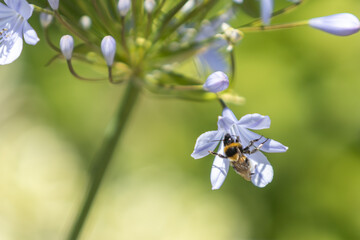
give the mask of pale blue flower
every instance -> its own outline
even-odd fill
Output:
[[[116,53],[116,43],[115,39],[111,36],[108,36],[104,37],[101,43],[101,50],[106,62],[109,67],[113,65],[115,53]]]
[[[207,79],[203,87],[206,91],[214,92],[215,93],[223,91],[228,88],[229,84],[229,80],[227,75],[223,72],[219,71],[212,73]]]
[[[360,23],[358,18],[352,14],[348,13],[342,13],[338,14],[315,18],[309,20],[309,25],[314,28],[324,31],[328,33],[340,36],[345,36],[353,34],[359,31],[360,29]]]
[[[35,45],[39,40],[39,39],[35,31],[30,25],[27,21],[31,16],[33,11],[33,7],[25,0],[5,0],[6,5],[0,3],[0,65],[8,64],[12,62],[17,59],[20,55],[23,47],[23,36],[26,43],[31,45]]]
[[[265,25],[269,25],[273,10],[274,6],[273,0],[260,0],[260,8],[261,16],[262,20]]]
[[[62,52],[62,53],[67,60],[70,60],[72,58],[72,54],[74,47],[74,41],[72,36],[68,35],[64,35],[60,40],[60,48]]]
[[[221,117],[218,118],[218,131],[210,131],[203,134],[197,139],[195,146],[194,151],[191,155],[193,158],[198,159],[207,156],[209,152],[214,150],[220,142],[218,153],[223,155],[224,146],[222,141],[225,134],[229,133],[234,136],[239,136],[240,142],[244,147],[248,146],[251,140],[258,139],[261,137],[260,135],[249,130],[249,129],[256,130],[265,129],[270,127],[270,117],[257,114],[248,114],[238,120],[230,109],[225,108]],[[250,161],[250,163],[252,174],[251,180],[254,185],[262,188],[272,181],[273,177],[273,169],[264,154],[257,150],[254,154],[246,155]],[[213,163],[210,177],[213,190],[219,189],[225,180],[229,169],[229,160],[216,156]],[[272,153],[279,152],[285,152],[288,148],[282,144],[269,138],[265,143],[260,141],[254,143],[254,147],[258,147],[260,143],[264,143],[260,150],[266,152]]]

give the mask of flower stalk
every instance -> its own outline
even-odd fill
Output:
[[[303,20],[305,21],[301,21],[290,23],[280,24],[265,26],[244,27],[237,29],[243,32],[255,32],[270,31],[275,30],[288,29],[292,28],[297,27],[308,25],[308,20]]]
[[[108,126],[105,133],[103,143],[96,156],[93,167],[91,172],[90,181],[84,202],[68,238],[70,240],[77,240],[80,234],[90,210],[108,167],[114,154],[117,145],[123,132],[124,128],[139,97],[140,90],[133,81],[129,81],[125,94],[121,102],[120,102],[118,110],[115,116]]]

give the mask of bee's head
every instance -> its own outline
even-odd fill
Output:
[[[226,146],[234,142],[234,140],[228,132],[224,137],[224,146]]]

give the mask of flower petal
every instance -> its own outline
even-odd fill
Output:
[[[222,116],[225,117],[229,118],[230,119],[235,122],[239,121],[238,120],[234,114],[230,109],[226,107],[226,108],[223,109]]]
[[[218,156],[216,156],[213,163],[211,171],[210,178],[212,186],[212,190],[216,190],[220,188],[225,180],[229,169],[229,160],[227,159],[222,158]],[[223,152],[224,147],[222,143],[218,152],[220,154],[224,154],[224,150]]]
[[[260,139],[260,140],[254,143],[254,146],[257,147],[261,144],[263,143],[264,144],[261,148],[260,150],[265,152],[274,153],[286,152],[288,148],[282,144],[272,139],[265,140],[268,138],[262,136],[247,129],[240,127],[240,129],[236,134],[241,133],[239,134],[241,143],[246,147],[252,139],[253,140],[261,138]]]
[[[23,42],[22,37],[20,37],[19,38],[18,33],[13,33],[13,35],[11,38],[11,40],[4,41],[0,46],[0,65],[3,65],[8,64],[12,62],[17,59],[20,55],[22,51],[23,46]]]
[[[250,161],[251,165],[255,167],[254,168],[253,175],[251,176],[251,180],[254,185],[261,188],[265,187],[268,184],[272,181],[274,173],[272,167],[268,161],[265,155],[258,151],[258,152],[255,153],[248,156],[247,156]]]
[[[0,2],[0,17],[1,15],[0,21],[0,25],[4,24],[8,22],[7,19],[7,18],[11,18],[14,17],[14,10],[8,7]]]
[[[209,151],[213,151],[222,139],[225,132],[221,131],[209,131],[200,135],[197,140],[194,149],[193,153],[190,155],[195,159],[197,159],[202,158],[208,155]]]
[[[25,20],[27,20],[31,17],[33,10],[33,6],[32,6],[25,0],[5,0],[6,5],[11,8],[13,9],[22,16],[23,16]]]
[[[234,123],[232,120],[226,117],[223,117],[219,116],[218,119],[218,124],[217,122],[218,128],[218,129],[222,131],[229,132],[229,131],[231,127]]]
[[[37,35],[35,31],[30,25],[28,22],[24,22],[23,32],[24,38],[24,39],[27,44],[34,45],[40,40]]]
[[[271,123],[271,121],[269,117],[268,116],[264,116],[256,113],[257,114],[248,114],[242,117],[237,123],[237,124],[242,126],[243,127],[256,130],[269,128]]]

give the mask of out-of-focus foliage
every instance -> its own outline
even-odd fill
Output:
[[[275,170],[274,181],[263,189],[256,188],[231,171],[221,190],[211,191],[209,175],[213,157],[195,160],[190,157],[196,138],[205,131],[216,129],[217,116],[222,112],[218,102],[197,103],[156,97],[144,92],[123,137],[85,228],[81,239],[297,239],[360,239],[360,173],[360,67],[360,35],[341,38],[305,27],[286,31],[248,34],[236,50],[237,69],[235,90],[247,99],[245,106],[231,106],[237,116],[255,112],[271,116],[272,128],[261,132],[289,146],[288,153],[268,156]],[[1,67],[0,87],[0,239],[63,239],[81,201],[85,188],[90,160],[101,142],[104,130],[122,94],[123,86],[111,86],[105,82],[99,83],[80,82],[71,77],[64,62],[57,62],[46,68],[42,67],[53,56],[43,40],[38,46],[25,48],[24,55],[12,65]],[[356,0],[330,1],[309,1],[292,14],[273,19],[272,23],[298,20],[344,12],[360,15],[360,2]],[[87,66],[77,66],[80,73],[89,71]],[[36,18],[31,20],[34,27]]]

